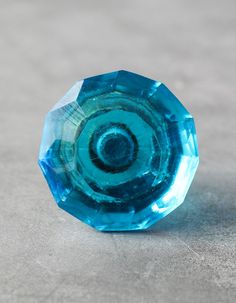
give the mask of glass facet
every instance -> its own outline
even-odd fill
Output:
[[[118,71],[85,79],[76,83],[46,116],[39,157],[39,164],[58,206],[82,221],[99,230],[106,231],[137,230],[146,229],[178,207],[184,200],[197,168],[199,160],[196,133],[193,118],[176,97],[161,83],[127,71]]]

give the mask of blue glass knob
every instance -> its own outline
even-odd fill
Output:
[[[58,206],[82,221],[99,230],[106,231],[139,230],[147,228],[168,214],[183,202],[196,171],[199,160],[196,133],[193,118],[173,94],[161,83],[127,71],[118,71],[85,79],[76,83],[46,116],[39,156],[39,164]]]

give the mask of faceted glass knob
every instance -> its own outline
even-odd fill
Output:
[[[102,231],[138,230],[147,228],[172,211],[183,202],[199,163],[196,133],[193,118],[173,94],[161,83],[127,71],[119,71],[85,79],[76,83],[46,116],[39,157],[39,164],[47,181],[58,206],[82,221]]]

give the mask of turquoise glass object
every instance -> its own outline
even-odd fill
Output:
[[[99,230],[106,231],[137,230],[146,229],[171,212],[183,202],[196,171],[199,160],[196,133],[193,118],[168,88],[161,83],[127,71],[119,71],[93,77],[77,82],[46,116],[39,157],[39,164],[58,206],[82,221]]]

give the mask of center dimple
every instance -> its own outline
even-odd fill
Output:
[[[91,157],[93,161],[96,165],[104,170],[112,172],[119,172],[123,171],[129,167],[136,158],[137,150],[137,140],[133,135],[128,129],[121,125],[112,125],[102,128],[93,136],[90,151]]]

